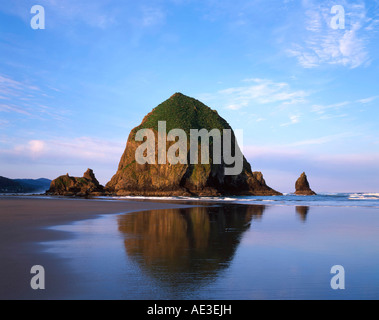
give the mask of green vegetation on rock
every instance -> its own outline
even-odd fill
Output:
[[[185,131],[188,136],[190,133],[190,129],[205,129],[209,130],[216,129],[220,130],[222,135],[222,129],[230,129],[230,125],[222,118],[218,115],[217,111],[211,109],[201,102],[193,98],[188,97],[180,93],[176,93],[169,99],[159,105],[150,113],[144,118],[140,126],[139,126],[132,131],[135,133],[141,129],[149,129],[158,130],[158,121],[166,121],[166,128],[167,132],[173,129],[181,129]]]

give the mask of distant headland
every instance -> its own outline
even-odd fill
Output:
[[[36,193],[44,191],[49,187],[52,181],[48,179],[43,178],[35,179],[11,179],[4,177],[0,176],[0,193],[8,194],[17,193]]]

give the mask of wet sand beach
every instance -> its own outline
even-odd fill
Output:
[[[295,201],[296,205],[251,205],[220,202],[153,200],[92,200],[46,197],[0,197],[0,299],[46,299],[173,300],[332,299],[379,299],[379,279],[377,271],[379,267],[379,208],[371,206],[361,207],[332,206],[318,205],[308,206],[306,201]],[[31,290],[30,281],[33,276],[30,272],[33,265],[42,265],[46,272],[46,290]],[[346,289],[334,290],[331,286],[331,268],[337,265],[343,266],[346,273]]]
[[[1,282],[0,289],[0,299],[58,299],[64,296],[70,296],[70,292],[74,290],[72,273],[69,281],[66,276],[69,271],[62,259],[54,255],[44,253],[38,243],[49,241],[66,239],[72,236],[70,233],[47,229],[51,226],[69,224],[80,220],[96,218],[100,215],[123,213],[153,209],[164,209],[188,207],[188,205],[180,204],[159,203],[144,201],[118,201],[74,199],[19,197],[0,197],[0,278]],[[32,265],[43,265],[46,271],[46,289],[37,291],[31,289],[30,281],[33,276],[30,272]]]

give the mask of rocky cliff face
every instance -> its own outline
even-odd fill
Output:
[[[119,195],[171,196],[191,195],[200,196],[233,195],[278,195],[279,193],[267,186],[260,172],[252,172],[250,165],[243,156],[242,173],[235,175],[225,175],[225,168],[229,167],[223,157],[221,163],[217,163],[213,157],[213,141],[210,142],[209,153],[210,159],[209,164],[190,164],[189,160],[187,164],[159,164],[158,157],[158,152],[154,155],[155,159],[154,164],[139,164],[136,160],[136,150],[143,142],[136,141],[136,133],[141,129],[151,129],[155,138],[155,150],[159,150],[158,141],[158,121],[166,121],[166,134],[173,129],[182,129],[187,135],[187,159],[189,159],[190,145],[189,137],[191,129],[204,130],[218,129],[221,133],[225,129],[230,129],[232,133],[232,150],[236,149],[236,141],[234,133],[228,123],[213,110],[196,100],[179,93],[177,93],[154,109],[145,117],[140,125],[132,130],[129,136],[124,154],[122,156],[116,173],[106,187],[109,192]],[[165,152],[178,141],[167,142]],[[197,146],[200,154],[200,142]]]
[[[68,174],[59,177],[51,182],[50,189],[45,193],[52,195],[77,196],[96,195],[100,195],[104,192],[104,187],[100,185],[93,172],[90,168],[84,173],[83,177],[72,177]]]
[[[299,178],[296,182],[295,186],[296,190],[295,194],[298,195],[316,195],[316,193],[312,190],[311,189],[305,173],[303,172]]]

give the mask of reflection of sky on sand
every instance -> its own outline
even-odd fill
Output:
[[[253,225],[242,241],[230,272],[239,275],[239,279],[245,280],[231,283],[231,287],[237,287],[243,291],[243,287],[255,297],[269,298],[340,299],[348,298],[358,299],[362,298],[373,299],[379,299],[379,248],[377,244],[379,239],[379,220],[378,211],[373,209],[341,208],[330,208],[310,207],[307,213],[307,219],[305,223],[300,218],[290,219],[294,214],[294,207],[268,207],[261,221]],[[345,267],[348,286],[345,291],[331,291],[329,284],[331,279],[330,270],[332,266],[339,264]],[[264,280],[260,279],[257,274],[263,275]],[[243,266],[250,266],[249,270]],[[296,209],[295,214],[300,214]]]
[[[70,271],[78,275],[77,294],[79,298],[126,299],[268,299],[294,298],[304,299],[379,298],[379,212],[372,208],[346,208],[255,206],[230,205],[221,207],[157,210],[113,216],[105,216],[99,219],[82,221],[59,229],[73,232],[73,239],[48,243],[46,247],[51,252],[58,253],[66,259]],[[344,265],[346,273],[346,291],[334,291],[330,289],[331,267],[337,264]]]

